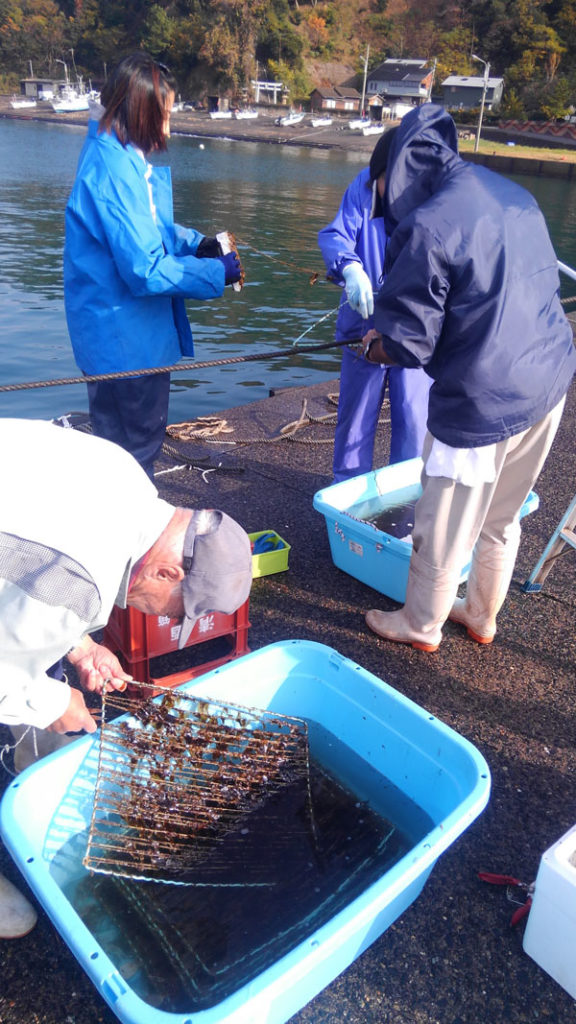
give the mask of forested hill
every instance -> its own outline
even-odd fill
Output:
[[[357,74],[361,80],[368,46],[370,70],[387,57],[414,57],[437,61],[436,83],[450,74],[482,74],[484,67],[471,59],[472,52],[491,64],[491,74],[505,76],[505,115],[520,117],[553,117],[565,115],[576,100],[576,0],[333,0],[155,0],[0,0],[0,91],[11,91],[25,75],[62,75],[64,61],[72,77],[78,72],[97,85],[118,57],[136,48],[144,48],[174,69],[184,98],[195,98],[214,91],[242,98],[254,77],[281,80],[289,89],[291,102],[304,100],[315,85],[336,84]]]

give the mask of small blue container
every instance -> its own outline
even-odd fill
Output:
[[[420,477],[422,469],[422,459],[416,458],[379,469],[330,486],[317,492],[313,500],[313,507],[324,515],[333,562],[338,568],[379,592],[404,604],[412,548],[410,541],[392,536],[378,529],[370,523],[362,520],[361,510],[376,500],[382,509],[417,500],[421,493]],[[531,492],[521,510],[521,518],[536,510],[540,504],[536,492]],[[462,569],[460,583],[468,578],[470,563]]]
[[[403,856],[339,912],[260,974],[215,1006],[199,1012],[168,1013],[153,1007],[136,993],[78,915],[65,895],[76,874],[86,873],[79,859],[63,857],[61,851],[83,847],[91,816],[98,760],[98,741],[87,735],[28,769],[9,786],[0,805],[0,828],[5,844],[52,921],[120,1022],[131,1024],[284,1024],[354,961],[418,896],[436,861],[481,812],[489,799],[490,775],[486,761],[471,743],[366,670],[322,644],[295,640],[270,645],[200,677],[183,688],[192,695],[305,718],[320,736],[314,756],[378,811],[384,790],[395,787],[430,819],[429,829]]]

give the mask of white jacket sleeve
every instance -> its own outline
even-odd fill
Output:
[[[28,597],[16,584],[0,580],[0,722],[10,725],[29,724],[43,729],[60,717],[68,707],[70,699],[70,689],[67,684],[48,677],[45,672],[71,649],[79,643],[86,631],[86,626],[75,613],[59,606],[51,606]]]

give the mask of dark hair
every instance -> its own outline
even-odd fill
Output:
[[[166,66],[156,61],[147,53],[140,51],[123,58],[112,71],[101,92],[101,102],[105,110],[100,122],[101,129],[115,132],[122,144],[132,143],[147,154],[154,150],[166,150],[165,123],[166,111],[170,95],[176,91],[175,78]]]
[[[393,140],[398,130],[398,126],[394,126],[386,129],[378,141],[371,156],[369,167],[371,181],[376,180],[380,175],[386,171],[390,151]]]

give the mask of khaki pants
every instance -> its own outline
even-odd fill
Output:
[[[428,477],[424,469],[421,479],[423,492],[416,506],[413,539],[414,550],[430,568],[458,573],[469,560],[478,542],[483,548],[517,546],[520,534],[520,510],[542,469],[558,428],[565,403],[565,398],[537,425],[496,445],[496,478],[494,482],[468,487],[444,477]],[[428,432],[424,444],[423,457],[425,465],[433,440]]]

